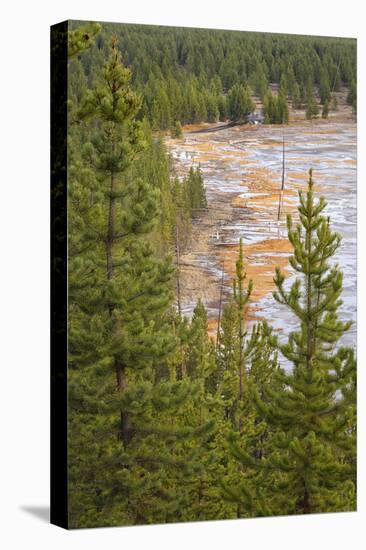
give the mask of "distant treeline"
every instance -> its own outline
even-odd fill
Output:
[[[143,104],[139,114],[142,119],[146,115],[154,129],[170,129],[179,120],[182,124],[242,118],[254,109],[251,95],[264,99],[268,92],[270,83],[278,84],[283,103],[291,100],[296,108],[307,107],[313,100],[314,85],[318,88],[322,105],[330,100],[331,91],[339,91],[342,84],[355,91],[356,73],[356,41],[352,39],[270,34],[245,32],[165,27],[123,24],[104,24],[96,40],[96,48],[73,60],[78,75],[73,92],[80,98],[86,86],[93,84],[93,75],[98,74],[106,59],[111,36],[117,36],[124,63],[132,69],[134,87],[143,97]],[[287,108],[281,107],[274,116],[267,115],[266,122],[286,122],[288,118]],[[350,103],[356,108],[355,93],[350,93]]]

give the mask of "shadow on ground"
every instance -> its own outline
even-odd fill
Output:
[[[49,523],[50,515],[50,511],[49,506],[21,506],[20,509],[25,512],[37,518],[43,522]]]

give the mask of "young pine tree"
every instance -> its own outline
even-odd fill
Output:
[[[340,321],[337,311],[341,304],[342,282],[342,272],[331,260],[340,244],[340,236],[331,231],[329,220],[323,213],[327,203],[322,197],[318,202],[314,198],[314,184],[310,170],[307,193],[299,193],[299,205],[300,224],[294,227],[290,216],[288,220],[288,236],[293,248],[290,263],[299,276],[288,291],[285,287],[285,277],[276,269],[275,283],[278,289],[274,295],[277,301],[292,312],[298,320],[299,329],[289,334],[287,343],[279,346],[281,353],[293,365],[291,370],[282,369],[276,373],[277,386],[263,384],[261,396],[255,386],[252,391],[255,406],[272,433],[269,452],[266,458],[258,465],[248,453],[236,447],[237,456],[247,467],[261,470],[264,476],[265,498],[256,502],[266,505],[270,514],[302,514],[353,510],[355,506],[355,378],[355,362],[353,350],[340,346],[339,341],[352,323]]]
[[[272,94],[271,89],[264,95],[263,106],[264,124],[287,124],[289,119],[289,111],[286,96],[281,92],[277,97]]]
[[[215,371],[215,359],[214,346],[212,341],[208,334],[208,321],[207,312],[201,300],[198,300],[192,316],[189,339],[190,343],[190,348],[187,353],[187,358],[186,363],[188,375],[193,379],[208,380]]]
[[[289,120],[289,112],[288,105],[286,97],[283,93],[280,93],[277,98],[277,122],[281,124],[287,124]]]
[[[329,104],[328,100],[325,100],[322,111],[322,117],[323,119],[327,119],[329,114]]]
[[[329,79],[328,72],[324,69],[321,71],[319,87],[320,100],[323,105],[324,105],[326,101],[329,102],[331,94]]]
[[[249,301],[252,292],[253,286],[252,280],[249,280],[248,286],[245,290],[244,286],[246,278],[246,272],[244,266],[244,256],[242,239],[240,239],[239,252],[239,257],[236,263],[236,277],[233,283],[233,298],[237,308],[238,316],[238,339],[239,349],[238,364],[239,384],[238,399],[242,407],[244,400],[244,389],[246,370],[246,357],[245,340],[247,335],[246,318],[246,307]],[[243,419],[240,412],[239,414],[238,426],[239,431],[242,429]]]
[[[242,119],[253,111],[255,106],[250,96],[249,89],[243,85],[239,84],[235,84],[230,90],[228,94],[228,113],[231,120],[238,120]]]
[[[181,124],[179,120],[175,122],[174,125],[171,130],[171,137],[177,139],[183,137],[183,132]]]
[[[228,103],[227,96],[221,95],[218,98],[219,119],[221,121],[225,123],[229,115],[228,112]]]
[[[202,209],[207,208],[207,202],[205,189],[202,172],[199,166],[195,169],[192,165],[191,167],[188,176],[185,180],[185,184],[192,217],[196,215],[198,210]]]
[[[185,418],[189,418],[191,423],[198,427],[204,425],[211,420],[215,422],[216,428],[214,432],[209,431],[200,440],[199,446],[194,444],[190,441],[184,442],[182,446],[191,457],[191,475],[183,481],[180,490],[185,499],[183,519],[191,521],[224,518],[227,511],[223,505],[221,496],[217,481],[218,471],[223,469],[223,451],[222,446],[218,445],[220,417],[221,408],[217,393],[217,372],[215,344],[208,333],[208,323],[207,312],[202,302],[198,299],[188,331],[186,342],[184,364],[185,364],[184,375],[200,386],[199,398],[184,410]]]
[[[300,90],[299,86],[297,82],[295,82],[292,95],[292,105],[294,109],[300,109],[301,107],[301,103]]]
[[[317,117],[319,113],[319,109],[315,99],[312,86],[308,86],[307,90],[306,111],[306,119],[311,121],[312,119]]]
[[[272,93],[271,90],[268,90],[263,99],[263,109],[264,123],[266,124],[270,124],[273,122],[274,118],[274,98]]]
[[[277,366],[277,358],[274,348],[275,341],[270,328],[265,324],[254,325],[249,335],[246,326],[246,309],[252,290],[251,280],[244,289],[245,275],[242,241],[240,243],[239,256],[236,266],[236,278],[234,282],[234,296],[225,309],[223,314],[218,351],[220,380],[218,391],[222,404],[224,417],[221,429],[221,444],[226,457],[226,466],[224,475],[220,479],[224,501],[234,506],[234,513],[228,517],[251,517],[262,513],[253,506],[250,496],[252,492],[256,492],[261,484],[260,474],[251,471],[240,463],[237,456],[237,448],[245,448],[254,461],[262,460],[266,449],[268,436],[266,426],[250,399],[249,388],[254,385],[261,394],[263,384],[271,382]]]

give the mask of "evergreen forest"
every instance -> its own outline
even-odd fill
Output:
[[[199,299],[190,319],[180,309],[177,255],[187,246],[195,219],[208,209],[203,169],[194,163],[184,177],[177,175],[163,140],[166,133],[181,140],[183,125],[201,122],[239,121],[255,110],[257,98],[262,102],[265,124],[287,124],[292,101],[310,112],[315,95],[326,113],[334,91],[346,87],[349,104],[356,108],[356,65],[354,40],[145,26],[71,22],[69,33],[68,223],[69,421],[69,526],[73,528],[128,525],[348,511],[356,510],[356,351],[339,342],[352,323],[340,316],[343,274],[333,257],[341,245],[341,237],[334,229],[310,166],[298,196],[297,217],[287,217],[287,234],[291,247],[290,264],[296,276],[290,287],[279,267],[272,273],[276,289],[272,298],[294,317],[297,328],[280,341],[269,321],[248,322],[247,313],[257,281],[248,277],[243,243],[240,239],[230,297],[223,305],[215,339],[209,334],[205,302]]]

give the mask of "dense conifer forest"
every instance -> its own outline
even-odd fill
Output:
[[[255,97],[262,98],[265,123],[287,123],[289,102],[300,104],[312,115],[313,93],[319,94],[325,114],[333,91],[346,85],[349,103],[356,106],[356,66],[353,40],[126,25],[73,23],[69,36],[69,195],[68,199],[69,225],[69,521],[72,528],[350,511],[356,509],[356,366],[354,350],[338,343],[351,324],[339,318],[343,274],[333,258],[342,241],[326,212],[326,200],[319,195],[311,170],[303,178],[307,181],[298,197],[298,223],[288,216],[287,229],[292,251],[289,261],[297,277],[289,288],[279,267],[273,274],[276,290],[273,296],[297,321],[297,329],[280,342],[269,322],[248,323],[247,312],[257,280],[247,277],[244,250],[241,240],[229,299],[223,305],[216,338],[210,337],[205,304],[199,299],[190,320],[181,313],[179,305],[179,253],[187,244],[194,219],[208,208],[202,169],[194,164],[184,178],[175,174],[160,130],[168,130],[178,140],[186,123],[240,120],[253,111]],[[269,84],[276,84],[280,92],[273,94]]]
[[[268,123],[287,122],[288,118],[286,104],[307,105],[312,99],[314,86],[318,89],[322,105],[330,99],[331,93],[340,89],[343,84],[350,90],[349,102],[356,107],[356,49],[355,40],[319,37],[283,35],[198,29],[189,29],[125,24],[103,24],[103,28],[96,38],[95,47],[80,55],[72,90],[79,98],[88,85],[92,85],[107,57],[111,36],[118,37],[123,63],[132,70],[132,84],[136,92],[142,94],[142,104],[138,114],[139,119],[147,117],[153,129],[171,129],[177,121],[184,124],[206,121],[210,122],[241,119],[254,109],[253,95],[267,103]],[[268,108],[270,84],[275,84],[280,88],[278,114]]]

